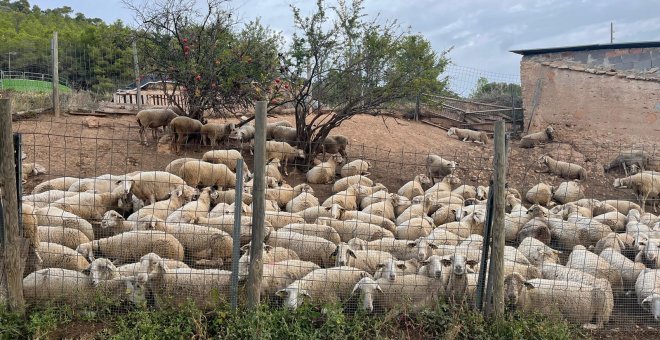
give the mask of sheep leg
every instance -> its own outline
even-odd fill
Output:
[[[625,162],[622,162],[621,164],[623,168],[625,176],[627,177],[628,176],[628,172]]]
[[[285,176],[288,176],[289,175],[287,170],[288,166],[288,157],[284,157],[283,171]]]

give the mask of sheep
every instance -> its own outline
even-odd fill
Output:
[[[363,209],[372,204],[377,203],[384,201],[390,197],[392,195],[386,190],[380,190],[375,192],[372,191],[372,193],[359,200],[359,206],[362,210]]]
[[[324,201],[321,205],[323,207],[329,207],[334,204],[338,204],[343,208],[347,210],[353,210],[357,209],[358,205],[358,196],[364,196],[366,193],[366,188],[362,186],[356,185],[350,185],[346,190],[336,193]],[[393,214],[393,206],[392,209],[392,216]]]
[[[145,133],[146,128],[151,128],[152,132],[152,136],[154,140],[158,139],[158,128],[168,126],[173,119],[180,116],[170,108],[154,108],[152,109],[143,109],[136,114],[136,120],[139,126],[140,143],[149,146]]]
[[[281,163],[279,159],[270,159],[266,164],[265,171],[266,177],[270,177],[275,178],[278,182],[283,180],[282,179],[282,175],[279,170],[281,167]]]
[[[429,195],[440,192],[445,192],[449,195],[454,189],[459,187],[463,182],[456,176],[452,175],[448,175],[443,177],[442,181],[436,183],[431,187],[425,191],[425,195]]]
[[[633,190],[640,202],[640,206],[643,212],[644,210],[646,202],[649,197],[656,200],[652,205],[656,213],[659,205],[660,201],[656,198],[660,197],[660,174],[656,174],[648,172],[643,172],[634,175],[622,178],[616,178],[613,184],[614,188],[629,188]]]
[[[285,288],[277,291],[276,295],[285,299],[284,303],[287,308],[294,310],[300,306],[303,302],[304,296],[314,301],[325,303],[338,303],[347,300],[350,296],[355,285],[362,278],[371,276],[366,272],[355,268],[344,266],[331,268],[314,270],[300,279],[296,280]]]
[[[235,203],[236,193],[235,189],[229,189],[227,190],[217,190],[218,197],[214,201],[213,203],[216,204],[222,203],[231,204]],[[252,204],[252,193],[242,192],[241,197],[242,203],[248,204]],[[267,195],[268,197],[268,190]]]
[[[399,201],[399,195],[395,194],[388,194],[386,199],[380,202],[374,203],[362,209],[362,212],[374,215],[381,216],[389,220],[395,220],[394,205]],[[344,207],[348,210],[353,210],[349,207]],[[341,194],[339,193],[334,195],[337,196]]]
[[[216,268],[222,266],[223,261],[231,258],[233,241],[231,236],[227,233],[221,230],[212,227],[206,226],[183,223],[165,223],[167,233],[172,235],[180,242],[184,249],[190,253],[192,259],[196,265],[202,265],[211,266]]]
[[[456,168],[457,164],[455,161],[450,161],[443,158],[437,155],[432,154],[427,156],[426,163],[427,175],[435,185],[435,179],[449,175],[453,173]]]
[[[78,194],[75,192],[56,190],[49,190],[36,194],[22,196],[23,203],[27,203],[36,208],[41,208],[46,206],[53,202],[65,197],[69,197]]]
[[[313,195],[313,191],[310,192],[306,191],[302,191],[298,196],[294,197],[291,201],[286,204],[286,211],[293,213],[297,213],[309,208],[319,206],[319,200]]]
[[[112,236],[133,230],[164,230],[164,221],[161,219],[152,215],[145,215],[141,217],[136,221],[132,220],[127,221],[122,215],[113,210],[110,210],[104,214],[101,220],[100,225],[101,230],[103,230],[105,234]]]
[[[325,153],[335,154],[339,154],[344,159],[348,159],[346,152],[346,148],[348,144],[348,138],[342,135],[335,135],[331,136],[326,136],[321,147],[321,151],[325,159]]]
[[[483,228],[485,221],[485,215],[482,211],[478,210],[472,213],[471,213],[464,217],[458,222],[452,222],[448,223],[438,226],[438,228],[442,228],[447,230],[459,236],[460,237],[465,238],[474,233],[479,234],[483,234]]]
[[[212,150],[203,154],[202,161],[217,164],[223,164],[227,166],[231,171],[236,171],[238,159],[244,159],[240,152],[236,150]],[[243,161],[243,172],[245,176],[250,176],[251,174],[247,165],[247,162]]]
[[[215,306],[220,302],[216,296],[223,297],[228,295],[231,281],[231,272],[229,271],[214,269],[196,269],[186,268],[170,269],[160,256],[150,252],[139,259],[142,264],[142,273],[138,274],[138,278],[142,277],[146,277],[146,285],[151,288],[155,296],[159,300],[166,300],[177,305],[182,305],[187,303],[190,298],[197,307],[202,309]]]
[[[349,266],[363,270],[371,274],[376,272],[379,268],[379,264],[387,260],[397,261],[396,260],[393,255],[388,252],[376,250],[353,250],[350,245],[342,242],[338,244],[336,250],[332,254],[335,258],[335,266]]]
[[[459,205],[448,205],[440,208],[433,213],[429,216],[431,217],[435,226],[440,225],[452,222],[457,220],[458,216],[457,212],[460,207]],[[397,218],[397,222],[400,221],[399,217],[404,216],[401,220],[405,219],[405,212]],[[420,216],[415,217],[421,217],[421,213]]]
[[[197,217],[207,216],[211,208],[211,203],[212,199],[218,196],[213,188],[206,188],[202,190],[198,200],[187,203],[170,214],[165,221],[169,223],[174,222],[186,222]]]
[[[538,145],[543,145],[552,142],[554,139],[554,129],[550,126],[549,126],[543,131],[529,134],[523,137],[522,138],[519,145],[520,148],[533,148]]]
[[[537,173],[549,173],[557,175],[563,178],[572,179],[583,181],[587,179],[587,174],[585,169],[578,164],[565,162],[556,160],[549,156],[545,155],[539,158],[539,164],[547,166],[546,170],[542,171],[536,170]]]
[[[446,294],[449,299],[461,303],[466,297],[470,301],[472,297],[468,295],[468,280],[469,282],[468,266],[474,266],[478,263],[461,254],[454,254],[452,255],[443,257],[441,261],[444,266],[450,267],[450,273],[446,288]]]
[[[191,161],[184,163],[181,169],[181,173],[183,180],[190,185],[195,186],[216,186],[221,190],[227,188],[234,188],[238,179],[236,178],[236,174],[229,169],[229,167],[223,164],[215,164],[202,161]]]
[[[136,261],[143,255],[153,252],[167,258],[182,261],[184,254],[184,250],[181,244],[174,236],[161,231],[152,230],[129,231],[118,235],[81,244],[76,249],[77,252],[89,258],[93,258],[99,252],[108,257],[117,259],[124,262]]]
[[[388,252],[400,260],[409,260],[411,259],[424,260],[430,256],[437,247],[436,245],[429,242],[422,238],[413,241],[390,238],[384,238],[368,242],[365,245],[361,246],[362,250],[378,250]]]
[[[265,243],[271,246],[288,248],[296,252],[301,260],[309,261],[313,262],[322,267],[330,267],[332,264],[331,255],[336,248],[336,245],[330,241],[320,237],[305,235],[291,231],[278,231],[271,232]]]
[[[468,185],[462,185],[452,190],[452,194],[456,194],[462,196],[465,200],[472,199],[476,199],[477,194],[476,189],[475,187]],[[485,204],[485,200],[483,203]]]
[[[117,183],[124,187],[125,194],[130,193],[148,204],[153,204],[161,200],[169,198],[171,192],[181,185],[185,185],[184,179],[180,177],[164,171],[143,171]],[[189,163],[187,161],[184,165]],[[197,161],[191,163],[197,163]]]
[[[621,166],[624,171],[625,175],[628,176],[628,169],[625,165],[632,166],[630,167],[636,166],[644,170],[648,165],[650,155],[646,151],[642,150],[637,150],[633,149],[624,151],[615,157],[615,159],[608,163],[603,166],[603,169],[606,173],[612,169]]]
[[[565,204],[569,202],[573,202],[578,200],[584,198],[584,187],[578,183],[574,181],[567,182],[563,182],[554,190],[553,197],[554,199],[562,204]]]
[[[336,166],[344,161],[341,155],[332,155],[327,161],[315,166],[307,172],[306,177],[308,183],[315,184],[330,184],[334,182]]]
[[[45,174],[47,171],[45,167],[37,163],[22,163],[22,182],[25,183],[27,182],[27,178],[32,176],[36,176],[41,174]]]
[[[340,171],[341,177],[346,177],[359,175],[360,176],[366,176],[370,175],[369,170],[371,166],[370,162],[361,159],[357,159],[343,165]]]
[[[31,247],[36,253],[37,259],[39,256],[36,250],[39,248],[39,244],[41,240],[39,231],[38,230],[38,219],[34,208],[28,204],[22,203],[21,206],[21,219],[23,230],[23,236],[28,239]]]
[[[612,232],[612,229],[608,226],[599,222],[596,220],[589,218],[573,214],[568,217],[567,223],[574,223],[578,229],[586,231],[586,239],[584,245],[589,246],[595,245],[598,241]]]
[[[659,242],[654,239],[646,239],[639,243],[641,247],[635,258],[635,262],[644,264],[646,267],[654,269],[660,269],[660,251]]]
[[[297,132],[296,128],[285,126],[276,126],[272,128],[271,136],[273,140],[278,141],[290,143],[295,143],[297,139]],[[267,132],[268,135],[268,129]]]
[[[178,185],[170,194],[169,199],[155,202],[155,203],[143,207],[131,215],[126,219],[129,221],[136,221],[143,217],[151,215],[162,220],[164,220],[175,211],[192,200],[193,196],[197,194],[197,190],[187,185]]]
[[[607,261],[595,254],[589,251],[583,245],[576,245],[569,256],[566,263],[566,267],[577,269],[593,275],[598,278],[603,278],[608,280],[612,286],[612,289],[616,291],[621,291],[623,284],[621,273],[611,268]]]
[[[278,291],[285,288],[296,280],[300,279],[314,270],[321,269],[318,265],[308,261],[294,260],[286,260],[274,263],[264,263],[261,284],[261,292],[262,296],[273,297],[276,293]]]
[[[118,181],[126,179],[126,176],[119,176],[107,174],[102,175],[94,178],[85,178],[74,181],[68,189],[68,191],[77,192],[87,192],[92,191],[96,193],[101,193],[112,192],[118,185]]]
[[[546,314],[550,314],[557,310],[570,322],[582,325],[586,328],[600,328],[608,321],[613,309],[613,298],[608,295],[606,287],[585,285],[577,282],[558,280],[537,279],[525,280],[518,272],[506,276],[504,281],[505,291],[505,304],[527,312],[537,311]],[[595,317],[595,324],[590,323]]]
[[[362,175],[353,175],[355,176],[350,176],[342,178],[334,182],[332,189],[332,192],[335,193],[345,190],[352,185],[358,185],[368,187],[370,187],[374,185],[373,181],[367,177]]]
[[[614,232],[620,232],[625,230],[626,222],[626,216],[616,211],[610,212],[600,215],[593,217],[593,220],[597,221],[610,227]]]
[[[627,290],[633,289],[637,278],[641,272],[645,270],[646,268],[644,264],[632,261],[620,253],[611,248],[609,248],[604,250],[599,254],[600,258],[604,259],[609,265],[611,269],[619,272],[622,278],[624,287]]]
[[[591,274],[585,272],[581,270],[567,267],[557,263],[543,263],[537,267],[541,270],[543,279],[552,280],[569,281],[592,286],[598,284],[605,286],[610,286],[608,291],[611,291],[611,287],[608,281],[604,279],[597,278]]]
[[[65,197],[50,204],[50,207],[58,208],[76,215],[85,219],[89,219],[100,220],[106,211],[119,208],[119,199],[125,195],[124,189],[118,186],[113,192],[109,193],[96,194],[87,192],[83,193],[79,193],[73,196]]]
[[[35,186],[32,192],[33,195],[41,193],[52,190],[56,190],[67,191],[70,186],[81,179],[74,177],[70,177],[64,176],[66,177],[61,177],[42,182]]]
[[[645,310],[651,313],[656,321],[660,321],[660,271],[653,269],[645,269],[638,277],[635,284],[635,290],[638,304]]]
[[[127,277],[136,276],[141,273],[148,274],[145,270],[144,272],[142,267],[143,267],[141,262],[136,262],[132,263],[126,264],[117,267],[118,272],[121,277]],[[165,263],[170,269],[185,268],[190,268],[184,262],[176,260],[166,259],[162,259]]]
[[[300,214],[296,213],[282,212],[278,212],[266,211],[265,216],[265,221],[271,224],[272,228],[276,230],[281,228],[288,224],[295,223],[303,223],[308,222]],[[326,209],[325,207],[321,209]]]
[[[547,184],[543,183],[539,183],[531,188],[526,194],[525,197],[527,201],[533,204],[538,204],[544,206],[551,206],[552,200],[554,193],[554,188]]]
[[[94,238],[94,231],[92,225],[86,220],[76,215],[55,207],[48,206],[46,207],[34,210],[35,216],[37,219],[38,225],[49,226],[60,226],[75,229],[81,231],[88,239],[93,240]]]
[[[307,183],[302,183],[294,187],[289,186],[288,184],[284,184],[277,188],[267,189],[265,196],[267,200],[272,200],[276,201],[281,208],[285,208],[288,202],[292,200],[303,192],[314,192],[313,188]]]
[[[458,235],[454,233],[443,228],[435,228],[424,238],[429,242],[433,243],[435,245],[458,245],[463,239]]]
[[[80,230],[58,226],[38,226],[39,240],[43,242],[56,243],[72,249],[75,249],[80,244],[91,241]]]
[[[650,213],[645,213],[640,216],[640,220],[639,222],[650,226],[654,225],[660,222],[660,216],[656,216]]]
[[[342,242],[347,242],[353,238],[358,237],[366,241],[371,241],[387,237],[392,238],[394,237],[393,233],[377,225],[357,220],[351,220],[343,221],[325,217],[319,217],[316,222],[318,224],[323,224],[328,225],[335,229],[339,235]]]
[[[432,287],[434,282],[437,287],[437,281],[423,275],[411,274],[398,276],[397,279],[392,281],[382,278],[375,280],[369,277],[362,278],[353,288],[352,294],[356,294],[358,291],[362,301],[361,308],[370,313],[374,311],[374,301],[377,305],[381,305],[386,310],[399,309],[403,309],[411,311],[419,311],[423,309],[432,307],[438,299],[438,295],[444,295],[444,290]],[[428,293],[433,290],[433,294]]]
[[[215,124],[209,123],[202,126],[200,130],[201,138],[202,145],[210,145],[211,147],[215,147],[219,144],[226,140],[230,132],[230,125],[226,124]]]
[[[398,195],[403,196],[411,200],[416,196],[423,195],[424,191],[423,186],[431,184],[431,180],[427,176],[423,174],[419,174],[411,181],[403,185],[398,191]]]
[[[204,124],[198,120],[194,119],[184,116],[179,116],[171,120],[169,124],[173,136],[171,146],[173,151],[178,154],[180,153],[181,145],[188,143],[190,136],[196,137],[201,133],[201,129]]]
[[[625,234],[619,234],[612,232],[607,235],[597,242],[593,250],[594,253],[599,254],[606,249],[611,248],[615,251],[620,253],[624,253],[627,249],[626,240],[632,244],[634,240],[631,235]],[[632,239],[632,242],[628,241],[628,238]]]
[[[265,264],[273,264],[284,261],[295,260],[300,260],[299,256],[293,251],[289,249],[281,247],[273,247],[269,245],[263,245],[262,254],[262,262]],[[248,278],[250,258],[250,244],[247,244],[240,248],[243,253],[239,259],[238,272],[238,278],[241,283]],[[311,263],[313,262],[304,261],[300,261],[306,263]],[[318,265],[314,264],[318,269]]]
[[[421,237],[425,237],[429,235],[433,229],[432,221],[427,217],[420,218],[414,218],[404,222],[396,227],[394,234],[397,239],[410,240],[415,240]]]
[[[285,127],[292,128],[292,124],[287,121],[276,121],[278,122],[267,123],[266,126],[266,139],[270,140],[273,139],[273,135],[274,131],[277,127]],[[295,137],[293,140],[295,141]]]
[[[547,216],[541,217],[537,216],[527,221],[520,229],[517,235],[517,240],[520,241],[528,237],[532,237],[540,241],[545,244],[549,244],[554,235],[555,230],[550,227],[547,222],[548,221]],[[527,214],[534,214],[538,211],[543,212],[539,209],[536,209],[534,205],[528,210]],[[560,232],[565,230],[564,229],[560,229]],[[560,235],[556,237],[561,239]]]
[[[382,278],[390,281],[394,281],[400,276],[405,275],[416,274],[420,272],[421,268],[419,268],[420,263],[416,259],[412,259],[404,261],[397,260],[391,259],[387,259],[378,264],[378,268],[375,273],[373,277],[375,279],[380,279]],[[427,263],[426,268],[427,266],[426,273],[429,267]],[[431,276],[427,274],[426,276]]]
[[[324,224],[306,223],[299,224],[290,224],[278,230],[278,231],[283,232],[293,232],[301,234],[307,236],[311,236],[320,237],[325,239],[335,244],[341,243],[341,239],[338,233],[335,229],[330,226]]]
[[[38,253],[43,261],[42,264],[42,268],[61,268],[70,270],[81,271],[85,270],[89,266],[89,262],[85,258],[85,257],[75,251],[75,250],[57,243],[40,242],[38,248]]]
[[[305,153],[303,150],[296,148],[285,142],[267,141],[265,146],[266,154],[266,159],[278,159],[282,161],[283,165],[284,175],[288,177],[288,165],[290,159],[300,158],[305,159]]]
[[[519,245],[517,249],[528,259],[530,263],[534,265],[539,266],[546,263],[559,263],[559,255],[563,252],[553,249],[537,239],[532,237],[527,237],[522,240]]]
[[[233,236],[234,225],[236,216],[231,214],[213,218],[197,217],[189,222],[219,229]],[[251,216],[241,216],[240,223],[240,244],[244,245],[250,242],[253,228]],[[272,226],[268,222],[264,222],[263,227],[263,234],[266,238],[270,234]]]
[[[184,163],[190,161],[199,161],[199,159],[187,157],[182,157],[184,158],[178,158],[169,163],[165,168],[165,171],[180,177],[182,175],[181,174],[180,170]]]
[[[329,207],[323,207],[321,206],[308,208],[298,213],[306,222],[311,223],[315,222],[319,217],[327,217],[344,220],[343,215],[345,214],[346,210],[338,204],[334,204]]]
[[[239,141],[241,149],[243,149],[243,143],[247,143],[254,139],[254,137],[256,132],[255,125],[245,124],[239,127],[237,124],[230,124],[230,132],[228,138],[235,141]]]
[[[486,132],[467,129],[462,129],[453,127],[448,130],[447,135],[450,136],[455,135],[460,140],[464,142],[467,141],[472,141],[483,144],[488,144],[488,137]]]

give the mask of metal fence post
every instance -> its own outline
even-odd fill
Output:
[[[254,171],[253,202],[252,228],[250,252],[250,259],[247,292],[248,302],[249,309],[256,309],[260,301],[260,290],[262,278],[263,266],[262,258],[264,235],[265,203],[265,155],[266,123],[267,101],[257,101],[255,108],[255,120]]]
[[[477,310],[482,311],[483,307],[484,294],[486,286],[486,277],[487,265],[490,243],[493,209],[493,190],[489,190],[488,194],[486,215],[484,229],[482,252],[480,263],[479,274],[477,284],[476,297],[475,301]],[[489,189],[493,187],[493,182],[491,178],[489,185]]]
[[[53,71],[52,81],[53,91],[52,89],[53,103],[53,108],[55,116],[58,117],[60,116],[59,90],[59,74],[58,49],[58,32],[54,31],[51,43],[52,59],[52,73]]]
[[[0,276],[3,282],[0,282],[0,286],[6,286],[7,292],[7,300],[10,310],[20,313],[24,313],[24,303],[22,285],[23,275],[21,261],[22,247],[27,246],[20,234],[19,223],[18,193],[16,183],[16,171],[14,156],[14,149],[12,133],[11,112],[11,104],[9,98],[1,98],[0,103],[0,182],[2,190],[3,212],[3,231],[2,254],[0,264],[1,271]]]
[[[236,310],[238,303],[238,273],[239,269],[240,247],[241,221],[242,202],[243,180],[237,180],[236,183],[234,205],[235,203],[234,216],[234,222],[232,236],[233,241],[231,271],[232,269],[231,280],[231,309]],[[238,159],[236,165],[236,175],[237,179],[243,179],[243,159]]]

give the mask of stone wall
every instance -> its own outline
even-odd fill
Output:
[[[655,48],[636,48],[604,49],[580,51],[570,51],[540,54],[529,57],[535,60],[555,61],[559,60],[578,63],[590,66],[599,66],[612,68],[618,70],[623,70],[646,71],[653,68],[660,68],[660,47]]]

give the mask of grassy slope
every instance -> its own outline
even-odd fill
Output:
[[[50,92],[52,89],[52,83],[44,81],[35,80],[17,79],[1,79],[2,84],[1,88],[5,90],[14,90],[20,92]],[[71,92],[71,89],[66,86],[59,84],[61,93],[66,93]]]

